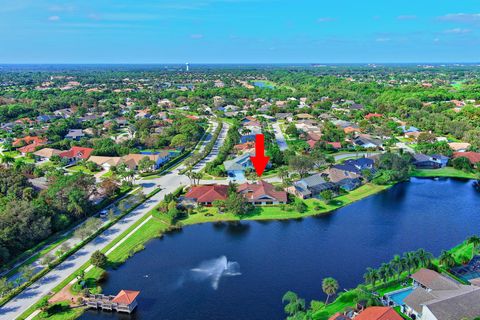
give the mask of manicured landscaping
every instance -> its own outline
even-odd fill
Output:
[[[475,179],[479,179],[480,175],[476,173],[472,172],[467,172],[456,169],[452,167],[446,167],[439,169],[417,169],[412,172],[412,176],[417,177],[449,177],[454,178]]]

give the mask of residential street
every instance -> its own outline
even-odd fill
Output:
[[[14,319],[39,300],[46,295],[61,282],[90,259],[91,254],[97,250],[101,250],[120,235],[143,216],[153,209],[164,197],[165,195],[174,191],[180,186],[184,186],[189,184],[189,180],[186,176],[178,174],[182,167],[182,165],[158,178],[140,180],[136,183],[141,185],[145,194],[149,193],[159,186],[162,190],[153,196],[91,242],[71,256],[58,266],[10,301],[0,309],[0,320],[9,320]],[[223,142],[228,125],[225,125],[212,151],[207,157],[213,159],[218,152],[219,145]],[[206,162],[202,161],[195,170],[200,170],[205,166]]]
[[[276,122],[272,124],[272,125],[277,143],[281,151],[288,149],[288,146],[286,142],[285,138],[278,122]]]

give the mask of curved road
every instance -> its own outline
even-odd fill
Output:
[[[122,219],[56,267],[46,275],[34,283],[1,308],[0,309],[0,320],[11,320],[17,317],[47,294],[64,280],[78,269],[90,259],[91,254],[97,250],[101,250],[151,210],[163,199],[166,194],[171,193],[179,187],[184,186],[189,184],[189,179],[185,176],[178,173],[182,168],[177,168],[158,178],[147,180],[140,180],[139,184],[144,187],[144,192],[148,194],[159,186],[162,190],[146,201]],[[218,148],[223,142],[220,135],[216,142],[212,151],[207,157],[214,157],[218,152]],[[197,169],[200,170],[205,166],[206,162],[202,162]]]

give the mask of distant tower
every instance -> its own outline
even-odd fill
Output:
[[[189,69],[189,64],[187,61],[186,66],[186,70],[188,73]]]

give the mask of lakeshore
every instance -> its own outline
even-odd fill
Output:
[[[358,207],[359,204],[350,206],[347,205],[379,192],[389,189],[392,186],[376,186],[366,185],[340,198],[343,203],[335,205],[327,206],[321,201],[317,200],[307,200],[308,210],[302,214],[295,212],[282,211],[277,207],[264,207],[256,210],[255,214],[245,217],[243,220],[277,220],[276,217],[281,216],[285,219],[296,219],[320,214],[320,217],[343,206],[347,206],[345,209],[352,207]],[[149,218],[148,223],[143,224],[140,228],[122,243],[122,246],[117,248],[108,254],[110,263],[109,270],[113,267],[118,268],[121,264],[135,253],[144,249],[145,244],[152,239],[162,235],[171,228],[171,223],[155,210],[147,215],[136,226],[140,225],[144,221]],[[215,214],[211,215],[214,208],[205,208],[204,210],[191,215],[187,219],[180,221],[183,226],[199,224],[208,222],[229,221],[238,221],[242,219],[228,214]],[[96,280],[102,276],[103,271],[97,268],[93,268],[87,272],[85,277],[92,289],[100,291],[101,289],[96,287]],[[79,309],[71,309],[70,313],[74,313],[78,315]],[[128,230],[118,238],[124,238],[129,232]],[[105,252],[109,250],[113,245],[105,248]],[[429,179],[415,180],[418,181],[430,181]],[[319,202],[321,209],[317,207]],[[170,232],[166,235],[170,238]],[[130,228],[134,229],[135,225]],[[69,281],[64,282],[66,285]],[[395,193],[399,192],[391,190]],[[61,289],[60,285],[57,289]]]

